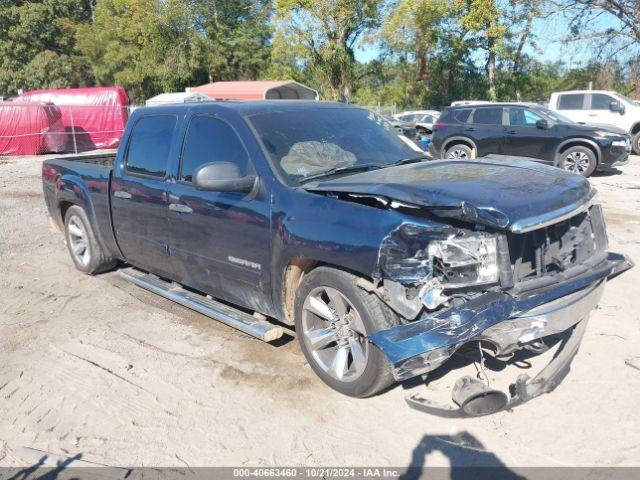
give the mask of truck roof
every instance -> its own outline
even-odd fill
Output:
[[[310,108],[344,108],[363,107],[334,102],[324,102],[309,100],[260,100],[256,101],[209,101],[198,103],[177,104],[148,107],[143,107],[135,111],[143,114],[147,112],[170,111],[178,111],[184,109],[192,109],[203,112],[213,109],[223,108],[234,111],[243,116],[251,115],[264,112],[290,110],[307,110]]]

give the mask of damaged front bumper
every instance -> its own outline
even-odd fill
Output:
[[[406,396],[406,402],[410,407],[428,414],[449,418],[454,418],[484,415],[504,409],[511,409],[536,397],[554,390],[569,372],[572,359],[577,353],[587,327],[588,319],[585,318],[574,326],[569,337],[561,345],[558,352],[547,366],[532,379],[526,374],[519,375],[512,387],[512,396],[509,401],[503,392],[487,389],[475,398],[479,399],[486,394],[503,396],[505,400],[494,408],[478,408],[474,411],[467,408],[464,404],[457,408],[439,404],[418,394]]]
[[[506,355],[518,349],[524,344],[543,337],[564,331],[588,318],[589,312],[595,308],[602,295],[606,280],[630,268],[634,264],[625,255],[609,253],[594,264],[587,263],[555,277],[555,282],[524,291],[491,291],[469,300],[463,305],[430,315],[425,315],[419,320],[378,332],[367,338],[383,351],[391,364],[395,380],[402,381],[429,372],[441,366],[464,344],[473,341],[484,341],[494,346],[497,355]]]

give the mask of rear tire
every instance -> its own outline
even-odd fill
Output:
[[[65,218],[65,237],[68,249],[76,268],[80,271],[86,274],[93,275],[113,269],[117,264],[117,260],[107,255],[97,242],[86,213],[80,206],[72,206],[66,211]]]
[[[640,131],[639,131],[633,135],[632,140],[632,149],[634,154],[639,155],[640,155]]]
[[[559,167],[567,171],[581,175],[588,178],[595,170],[597,166],[597,161],[595,153],[587,147],[581,146],[574,146],[564,151],[560,155]]]
[[[462,144],[457,144],[448,148],[445,153],[444,158],[446,159],[461,160],[465,160],[474,158],[473,150],[466,145]]]
[[[318,267],[306,275],[296,293],[295,312],[295,325],[300,346],[311,368],[328,386],[343,394],[354,397],[367,397],[378,393],[394,383],[390,365],[385,355],[375,346],[364,338],[375,332],[389,328],[399,323],[397,318],[379,298],[356,285],[358,277],[346,272],[326,267]]]

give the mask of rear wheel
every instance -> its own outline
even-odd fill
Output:
[[[117,260],[110,257],[106,254],[97,242],[89,221],[84,210],[78,206],[71,206],[67,211],[65,217],[65,236],[67,245],[72,259],[77,269],[84,273],[92,275],[112,269],[117,265]]]
[[[397,324],[396,318],[376,296],[365,291],[356,285],[358,277],[346,272],[325,267],[319,267],[305,276],[296,294],[296,330],[301,348],[308,362],[314,371],[327,385],[343,394],[356,397],[366,397],[376,394],[394,382],[390,366],[382,351],[366,340],[366,336]]]
[[[473,158],[473,150],[466,145],[462,144],[458,144],[448,148],[445,153],[444,158],[447,159],[455,159],[462,160],[469,159]]]
[[[583,146],[575,146],[566,150],[561,154],[559,166],[565,170],[587,177],[591,175],[595,171],[597,164],[596,156],[592,150]]]
[[[635,155],[640,155],[640,131],[639,131],[633,135],[632,142],[632,147],[633,153],[637,154]]]

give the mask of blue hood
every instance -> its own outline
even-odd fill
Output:
[[[435,214],[484,224],[499,228],[506,228],[517,221],[568,209],[574,204],[582,204],[593,195],[592,188],[587,180],[582,177],[556,168],[525,160],[505,157],[499,161],[490,158],[470,160],[444,160],[423,162],[354,174],[335,179],[322,180],[304,186],[308,191],[349,193],[382,197],[416,207],[428,208]]]

